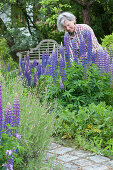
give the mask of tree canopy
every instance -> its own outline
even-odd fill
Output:
[[[18,59],[16,58],[16,52],[24,50],[28,50],[31,47],[33,47],[39,42],[43,39],[47,38],[51,38],[55,40],[59,43],[64,40],[63,39],[63,33],[58,32],[56,25],[57,18],[58,14],[64,11],[69,11],[76,15],[77,19],[77,23],[85,23],[91,26],[93,29],[100,43],[102,38],[106,35],[111,34],[113,31],[112,23],[113,21],[113,1],[111,0],[55,0],[4,0],[4,2],[0,0],[0,37],[1,37],[5,38],[10,49],[11,50],[11,54],[14,60]]]

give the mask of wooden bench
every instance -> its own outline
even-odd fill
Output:
[[[19,57],[19,61],[20,61],[22,56],[22,60],[26,60],[25,59],[27,55],[28,52],[30,58],[30,62],[34,62],[33,61],[35,58],[39,64],[40,62],[41,64],[42,54],[48,52],[49,54],[50,55],[51,55],[54,45],[58,51],[60,46],[55,40],[51,39],[46,39],[42,40],[35,48],[32,48],[27,51],[22,52],[18,52],[17,55]]]

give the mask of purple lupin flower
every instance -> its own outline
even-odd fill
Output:
[[[113,88],[113,62],[111,65],[110,71],[111,69],[111,73],[110,82],[110,87]]]
[[[84,33],[85,34],[81,34],[80,38],[80,42],[79,55],[80,59],[84,60],[82,59],[87,58],[87,54],[86,43],[86,34]]]
[[[31,68],[32,67],[28,66],[27,76],[28,86],[30,86],[31,82]]]
[[[30,67],[31,69],[34,68],[33,63],[30,63]]]
[[[107,52],[106,48],[103,48],[104,53],[103,51],[103,53],[105,62],[105,71],[106,73],[110,72],[110,65],[111,67],[110,61],[111,59]]]
[[[36,87],[38,81],[37,76],[37,69],[35,67],[34,74],[34,87]]]
[[[97,56],[96,63],[99,68],[100,73],[102,73],[103,74],[106,70],[106,58],[107,60],[106,56],[107,58],[105,51],[103,49],[99,49],[97,52]]]
[[[53,56],[52,54],[50,57],[50,74],[53,78],[53,80],[55,80],[54,75],[54,63],[53,59],[54,61]]]
[[[86,32],[87,40],[86,38],[87,44],[87,56],[89,64],[91,61],[92,63],[92,39],[90,31],[88,31]],[[83,34],[83,36],[84,36],[84,35]]]
[[[13,170],[13,166],[14,162],[13,158],[9,158],[8,161],[8,163],[1,164],[3,165],[1,166],[7,169],[5,170]]]
[[[51,63],[52,65],[51,61],[51,57],[50,55],[47,62],[46,71],[46,75],[51,75],[51,68],[52,67]]]
[[[53,81],[55,81],[57,76],[57,71],[56,70],[58,66],[57,65],[57,53],[56,48],[53,48],[52,54],[50,55],[47,63],[46,70],[46,75],[49,75],[53,77]]]
[[[29,57],[29,53],[27,53],[26,60],[25,61],[25,65],[24,74],[26,81],[28,84],[29,87],[31,83],[31,66],[29,60],[30,60]]]
[[[10,72],[10,64],[8,62],[7,71]]]
[[[52,54],[49,58],[48,62],[49,66],[48,64],[49,70],[49,75],[52,76],[53,76],[53,59]]]
[[[12,131],[7,127],[7,125],[11,125],[12,113],[12,108],[10,103],[8,101],[5,111],[5,117],[4,124],[4,128],[7,134],[8,133]]]
[[[82,61],[83,68],[84,74],[85,79],[87,79],[87,75],[88,61],[87,54],[87,50],[86,46],[87,46],[86,42],[88,42],[86,40],[87,36],[86,32],[83,32],[83,34],[81,34],[80,39],[80,46],[79,53],[79,57]]]
[[[69,41],[69,37],[67,31],[64,36],[64,44],[65,58],[67,66],[68,68],[70,65],[70,52]]]
[[[18,128],[19,124],[20,114],[20,107],[19,100],[17,94],[16,94],[13,105],[13,109],[12,122],[12,127],[14,127]],[[16,136],[17,130],[14,131],[13,129],[13,135]]]
[[[29,54],[30,56],[29,52],[27,52],[26,59],[25,59],[28,64],[30,59],[30,58]]]
[[[22,76],[22,69],[23,68],[19,67],[19,76]]]
[[[64,48],[62,44],[62,42],[59,48],[59,57],[61,55],[64,62],[65,64],[65,53]]]
[[[55,81],[57,77],[57,71],[56,71],[58,67],[57,56],[57,49],[55,47],[55,45],[54,45],[52,53],[51,57],[52,56],[51,60],[52,58],[52,72],[53,80]]]
[[[22,57],[23,56],[19,57],[19,67],[22,67]]]
[[[62,81],[62,77],[60,80],[60,89],[63,90],[64,90],[64,85]]]
[[[46,57],[44,53],[42,55],[42,74],[46,73],[45,72],[46,62]]]
[[[9,158],[8,163],[8,170],[13,170],[13,166],[14,162],[13,158]]]
[[[62,79],[62,81],[65,81],[66,80],[65,67],[65,62],[62,57],[60,53],[59,61],[60,75]]]
[[[78,57],[77,44],[75,39],[72,39],[72,46],[73,56],[73,60],[76,61],[77,65],[79,61],[78,62]]]
[[[98,67],[100,72],[101,72],[101,62],[102,50],[98,50],[97,52],[97,56],[95,62],[95,63]]]
[[[55,46],[55,45],[54,43],[53,52],[54,64],[55,71],[58,67],[58,63],[57,56],[58,58],[57,49]]]
[[[33,62],[33,64],[32,68],[35,68],[37,65],[37,61],[36,58]]]
[[[25,61],[22,61],[20,66],[22,70],[23,76],[25,72]]]
[[[1,90],[2,92],[1,85],[1,81],[0,83],[0,137],[1,139],[1,134],[3,123],[3,116],[2,103],[2,94]]]
[[[27,58],[25,62],[25,67],[24,74],[26,81],[28,84],[29,87],[31,83],[31,66],[29,62],[29,57],[27,55]]]
[[[110,63],[113,63],[113,51],[112,46],[109,46],[109,53],[110,59]]]
[[[38,80],[40,78],[41,74],[41,67],[42,67],[40,63],[39,63],[37,68],[38,74]]]
[[[96,52],[92,52],[92,63],[96,64],[97,52],[96,50]]]
[[[104,73],[106,70],[106,57],[105,52],[106,51],[102,50],[101,57],[101,67],[100,68],[102,73]]]
[[[45,64],[47,67],[48,58],[49,60],[49,55],[48,51],[46,51],[45,60]]]

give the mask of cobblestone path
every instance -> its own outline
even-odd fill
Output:
[[[76,150],[73,148],[69,147],[65,147],[56,143],[51,143],[49,150],[46,157],[48,161],[49,160],[52,158],[54,158],[53,161],[53,163],[55,166],[59,164],[60,166],[61,164],[61,168],[58,169],[69,170],[113,170],[113,161],[106,157],[101,155],[96,155],[93,153],[82,150]],[[54,169],[56,168],[51,168]]]

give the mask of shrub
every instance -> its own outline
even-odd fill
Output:
[[[0,39],[0,65],[3,67],[1,68],[5,68],[7,71],[8,63],[10,66],[11,70],[13,70],[17,68],[18,66],[19,65],[15,62],[13,60],[10,54],[10,50],[5,39],[3,38],[4,39]]]
[[[48,85],[47,94],[47,98],[49,101],[53,101],[53,99],[56,99],[58,103],[59,104],[63,106],[61,107],[66,107],[71,110],[77,110],[79,106],[86,106],[91,103],[93,102],[96,104],[97,104],[101,101],[105,101],[107,105],[112,105],[112,97],[113,91],[111,87],[110,89],[110,78],[109,73],[100,74],[100,70],[98,68],[95,64],[92,64],[87,70],[86,75],[85,74],[83,70],[83,66],[81,64],[77,65],[73,62],[70,67],[65,68],[66,78],[67,79],[63,82],[64,88],[64,90],[63,91],[60,87],[60,76],[61,75],[57,74],[57,78],[56,82],[51,82],[51,78],[50,80],[47,76],[47,82],[51,83]],[[86,76],[86,80],[85,77],[85,75]]]
[[[109,35],[106,35],[102,40],[102,46],[107,48],[108,51],[109,47],[110,46],[111,46],[113,50],[113,33]]]

